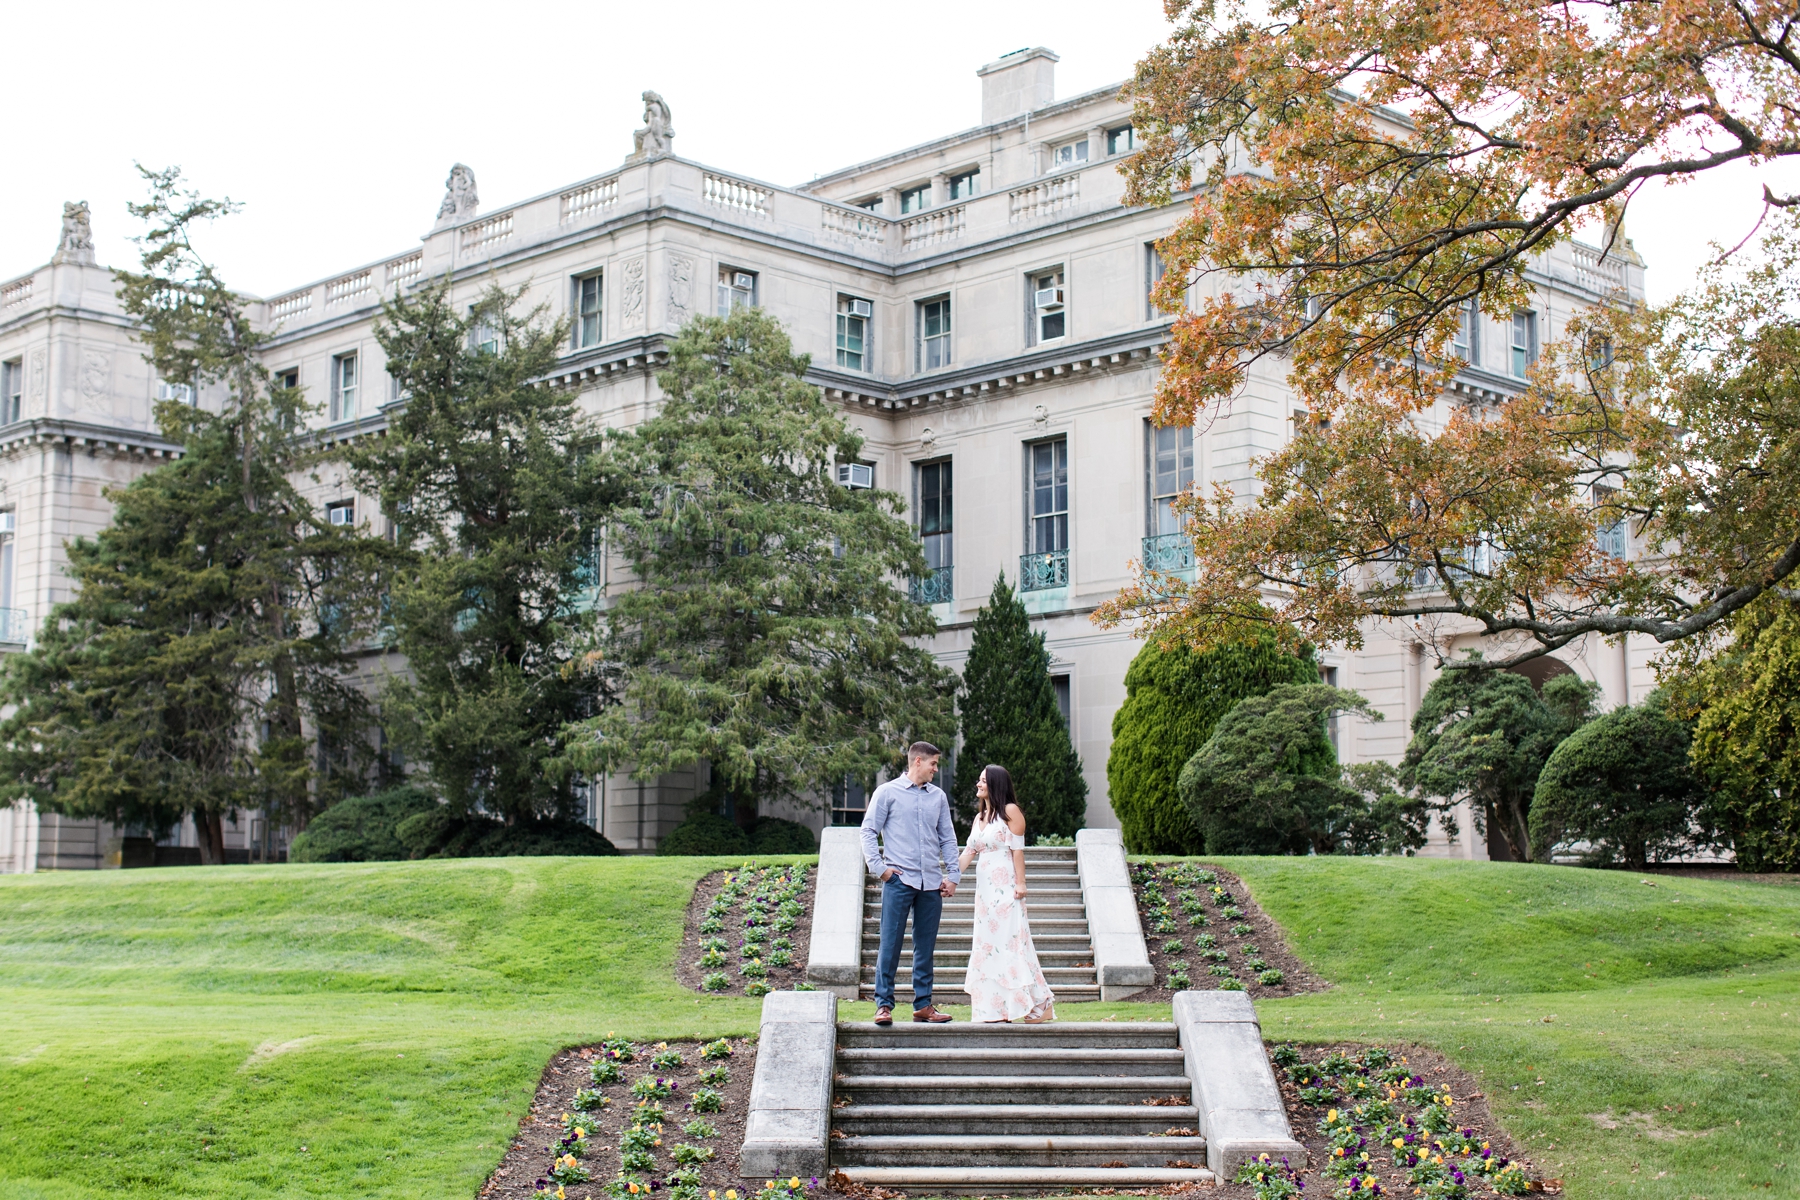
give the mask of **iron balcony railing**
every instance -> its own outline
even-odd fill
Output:
[[[24,644],[28,640],[27,613],[24,608],[0,608],[0,642]]]
[[[932,570],[926,575],[912,578],[910,585],[910,597],[915,603],[926,604],[950,603],[954,598],[953,566],[944,566]]]
[[[1019,572],[1019,590],[1024,592],[1068,587],[1069,581],[1069,552],[1065,550],[1033,553],[1021,556]]]
[[[1185,533],[1168,534],[1148,536],[1142,539],[1142,564],[1145,570],[1171,574],[1194,569],[1195,565],[1193,542]]]

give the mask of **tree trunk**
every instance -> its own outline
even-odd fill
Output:
[[[206,865],[223,865],[225,860],[222,814],[197,807],[193,814],[202,863]]]
[[[1511,838],[1510,823],[1500,811],[1500,806],[1490,799],[1485,806],[1485,819],[1487,848],[1490,860],[1505,862],[1524,861],[1524,857],[1518,853]]]

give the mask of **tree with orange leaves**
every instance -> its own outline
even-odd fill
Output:
[[[1370,620],[1405,620],[1490,635],[1484,667],[1508,667],[1590,635],[1644,634],[1662,643],[1694,642],[1800,568],[1800,306],[1800,237],[1788,210],[1800,199],[1763,192],[1775,219],[1756,269],[1728,276],[1722,266],[1699,289],[1668,309],[1604,308],[1579,317],[1541,360],[1524,395],[1494,405],[1446,404],[1445,387],[1459,366],[1449,347],[1468,304],[1497,317],[1529,305],[1528,265],[1585,221],[1603,225],[1612,255],[1627,202],[1646,182],[1800,155],[1800,16],[1793,4],[1482,1],[1445,5],[1373,0],[1279,0],[1267,7],[1168,0],[1176,32],[1142,62],[1131,88],[1146,147],[1130,164],[1127,203],[1154,204],[1194,187],[1192,211],[1159,245],[1168,268],[1155,300],[1176,313],[1154,411],[1160,424],[1195,424],[1223,411],[1259,364],[1286,373],[1301,403],[1321,418],[1257,465],[1258,494],[1247,502],[1225,490],[1183,500],[1198,567],[1193,581],[1149,572],[1096,615],[1103,623],[1143,617],[1149,629],[1205,648],[1258,629],[1357,647]],[[1594,534],[1627,522],[1643,553],[1617,558]]]

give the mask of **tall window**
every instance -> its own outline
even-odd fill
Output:
[[[1479,309],[1474,300],[1463,302],[1458,312],[1458,325],[1452,346],[1453,354],[1463,361],[1478,365],[1480,360],[1479,341]]]
[[[0,424],[10,424],[22,419],[22,399],[24,382],[23,359],[12,359],[0,364]]]
[[[868,338],[869,324],[872,317],[872,305],[870,301],[845,295],[839,295],[836,319],[836,361],[838,366],[860,371],[868,369]]]
[[[1109,156],[1130,152],[1137,144],[1134,129],[1130,125],[1106,131],[1106,151]]]
[[[470,313],[471,323],[468,330],[468,342],[471,349],[480,354],[498,354],[501,348],[502,333],[492,314],[475,306],[471,306]]]
[[[952,201],[965,200],[977,195],[979,191],[980,173],[978,168],[952,176],[948,180],[949,199]]]
[[[754,306],[756,302],[757,273],[722,265],[719,269],[717,290],[718,294],[717,316],[725,317],[738,307]]]
[[[953,566],[953,477],[951,460],[921,464],[916,468],[917,508],[919,515],[919,530],[928,567],[933,571]]]
[[[1072,733],[1072,698],[1071,677],[1065,674],[1051,676],[1051,681],[1059,713],[1063,721],[1066,733]]]
[[[1529,310],[1514,311],[1511,326],[1511,355],[1510,366],[1512,375],[1522,378],[1526,375],[1528,368],[1535,363],[1538,354],[1537,337],[1537,314]]]
[[[359,380],[358,371],[358,356],[354,353],[336,356],[332,360],[332,373],[329,418],[334,423],[355,419],[357,413]]]
[[[271,381],[274,388],[292,390],[299,389],[299,371],[297,367],[273,371]]]
[[[1628,553],[1628,538],[1625,518],[1612,509],[1599,512],[1596,522],[1596,547],[1604,554],[1616,559],[1625,559]],[[1594,507],[1599,510],[1614,500],[1618,493],[1618,489],[1597,484],[1593,490]]]
[[[931,205],[931,189],[928,184],[900,191],[900,210],[902,215],[922,211]]]
[[[1058,269],[1031,276],[1031,306],[1034,341],[1040,343],[1062,338],[1067,331],[1067,316],[1065,302],[1064,273]]]
[[[922,302],[918,306],[918,338],[919,342],[918,365],[920,370],[932,370],[949,365],[952,360],[951,327],[951,299],[946,296]]]
[[[1145,243],[1145,320],[1156,320],[1160,315],[1150,295],[1165,275],[1165,263],[1155,243]]]
[[[1165,427],[1146,425],[1150,446],[1150,492],[1149,533],[1153,536],[1181,533],[1181,520],[1173,506],[1174,500],[1191,486],[1194,480],[1194,454],[1193,431],[1191,426]]]
[[[851,826],[860,825],[866,813],[867,797],[863,785],[847,774],[832,788],[831,823],[835,826]]]
[[[10,628],[12,607],[15,588],[15,534],[16,512],[12,510],[0,510],[0,630],[8,641],[24,641],[23,630]]]
[[[1029,446],[1030,476],[1030,553],[1048,553],[1067,550],[1069,546],[1068,517],[1068,446],[1066,438]]]
[[[1061,169],[1074,166],[1088,161],[1089,153],[1088,141],[1085,137],[1080,140],[1067,143],[1055,147],[1052,153],[1053,169]]]
[[[574,348],[579,349],[598,345],[602,337],[602,274],[595,273],[574,279]]]

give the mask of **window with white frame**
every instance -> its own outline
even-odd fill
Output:
[[[1154,320],[1163,315],[1158,310],[1151,295],[1165,275],[1166,266],[1155,242],[1145,243],[1145,320]]]
[[[470,348],[480,354],[494,355],[500,353],[503,337],[499,324],[492,312],[473,305],[470,310],[471,323],[469,327],[468,338]]]
[[[1052,169],[1059,170],[1075,166],[1087,162],[1089,157],[1089,141],[1084,137],[1079,140],[1065,143],[1054,147],[1052,153]]]
[[[872,317],[872,302],[866,299],[840,294],[836,316],[835,340],[836,362],[838,366],[860,371],[869,369],[869,330]]]
[[[603,275],[597,272],[574,278],[572,286],[573,330],[573,345],[576,350],[600,345],[602,338]]]
[[[22,419],[22,399],[24,387],[23,359],[12,359],[0,364],[0,424],[12,424]]]
[[[867,812],[867,796],[864,787],[852,776],[846,775],[832,788],[831,815],[831,824],[835,826],[859,826]]]
[[[757,301],[757,273],[734,267],[721,265],[719,269],[717,289],[717,316],[726,317],[736,308],[754,306]]]
[[[1030,520],[1028,535],[1031,553],[1051,553],[1069,549],[1069,524],[1068,443],[1066,437],[1033,444],[1028,447]]]
[[[923,211],[931,206],[931,188],[929,183],[900,191],[900,211],[902,215]]]
[[[354,500],[343,500],[328,503],[325,507],[327,524],[334,527],[348,527],[355,524],[355,507]]]
[[[1596,514],[1596,545],[1600,552],[1614,559],[1625,559],[1628,555],[1628,534],[1626,518],[1619,510],[1607,507],[1615,502],[1619,489],[1597,484],[1593,489],[1593,497]]]
[[[1326,724],[1328,737],[1335,751],[1339,749],[1340,742],[1339,711],[1334,709],[1328,715]],[[1339,672],[1337,666],[1321,665],[1319,669],[1321,683],[1335,689],[1338,685]]]
[[[10,626],[12,619],[11,610],[14,604],[15,570],[16,512],[10,509],[0,511],[0,621]],[[23,630],[6,628],[4,632],[8,641],[24,641]]]
[[[1063,271],[1059,268],[1034,274],[1030,277],[1032,328],[1034,341],[1040,343],[1062,338],[1067,332],[1066,300]]]
[[[355,352],[336,356],[332,360],[331,386],[328,417],[334,423],[352,420],[357,416],[358,408],[359,374],[358,356]]]
[[[1510,371],[1515,377],[1524,378],[1538,357],[1537,314],[1529,310],[1518,310],[1513,313],[1511,325]]]
[[[1195,470],[1193,428],[1189,426],[1164,427],[1146,423],[1146,431],[1149,444],[1149,496],[1148,531],[1151,536],[1176,534],[1182,532],[1182,520],[1174,508],[1174,501],[1193,485]]]
[[[952,202],[971,198],[979,193],[980,176],[979,167],[948,177],[948,198]]]
[[[1137,142],[1135,130],[1132,126],[1127,125],[1106,131],[1106,150],[1108,155],[1112,156],[1130,152],[1136,148]]]
[[[946,460],[917,464],[915,469],[916,509],[919,515],[919,531],[928,567],[933,571],[953,567],[953,482],[952,461]]]
[[[279,390],[297,390],[299,386],[299,368],[287,368],[274,371],[271,376],[271,383],[273,388]]]
[[[918,346],[918,370],[932,370],[947,366],[952,362],[951,300],[947,295],[920,302],[917,306]]]
[[[1478,365],[1480,360],[1479,335],[1479,308],[1473,299],[1459,305],[1457,331],[1453,338],[1452,351],[1455,356],[1463,361]]]
[[[156,386],[156,397],[159,402],[170,401],[192,406],[196,400],[195,390],[191,384],[175,383],[159,380]]]

